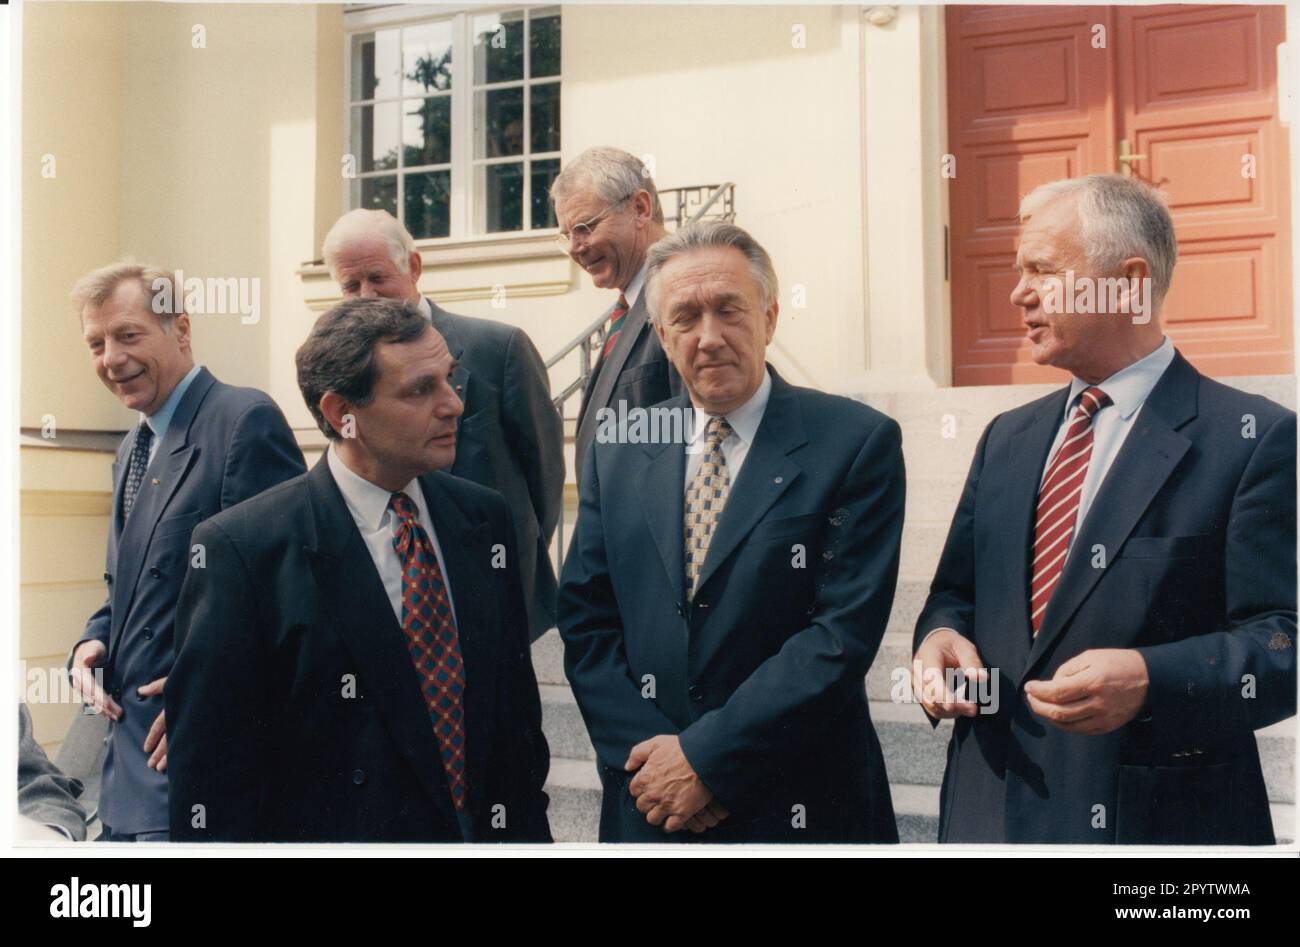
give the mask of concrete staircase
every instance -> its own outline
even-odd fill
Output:
[[[902,842],[931,843],[936,840],[941,779],[951,723],[932,729],[919,706],[892,700],[896,670],[910,668],[912,630],[923,603],[979,436],[994,415],[1052,391],[1054,386],[1002,386],[869,395],[860,399],[894,417],[901,424],[908,476],[906,513],[900,572],[893,609],[883,643],[865,682],[871,714],[882,745]],[[544,727],[552,755],[549,784],[551,828],[557,841],[592,842],[597,838],[600,792],[592,747],[563,671],[562,645],[554,629],[533,644],[533,658],[542,696]],[[1280,841],[1297,838],[1294,786],[1296,722],[1293,718],[1257,733],[1273,816],[1274,830]],[[1294,378],[1229,378],[1228,382],[1295,408]],[[565,542],[576,518],[576,495],[570,486],[565,514]]]

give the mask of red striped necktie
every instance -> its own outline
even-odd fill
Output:
[[[620,293],[619,299],[610,317],[610,322],[602,352],[602,359],[608,356],[618,337],[630,307],[624,294]]]
[[[1084,390],[1071,417],[1065,438],[1050,463],[1038,496],[1030,585],[1031,624],[1034,637],[1038,634],[1048,604],[1061,576],[1076,524],[1083,484],[1086,478],[1094,440],[1092,421],[1097,412],[1111,403],[1109,396],[1094,385]]]

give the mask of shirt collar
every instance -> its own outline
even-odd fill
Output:
[[[166,433],[177,408],[191,384],[203,367],[196,363],[191,369],[177,384],[159,409],[151,416],[146,416],[142,411],[139,418],[143,422],[147,422],[153,433],[156,440],[160,442]]]
[[[1120,417],[1127,420],[1142,406],[1161,377],[1172,363],[1175,353],[1171,340],[1165,337],[1161,345],[1143,358],[1129,365],[1096,385],[1107,394]],[[1091,384],[1075,377],[1072,381],[1066,408],[1067,420],[1079,396]]]
[[[419,300],[418,308],[427,321],[428,320],[432,324],[433,311],[432,313],[432,307],[427,297],[421,296]]]
[[[354,519],[358,524],[374,531],[382,525],[392,495],[390,491],[365,479],[352,471],[338,454],[335,443],[331,442],[327,451],[327,460],[332,474]],[[427,516],[423,494],[417,479],[412,479],[402,491],[415,503],[422,519]]]
[[[644,286],[645,278],[648,264],[644,264],[630,282],[623,294],[629,304],[629,309],[635,305]]]
[[[752,444],[765,411],[772,387],[771,376],[765,365],[762,382],[749,400],[733,411],[724,416],[738,437],[747,444]],[[695,428],[689,443],[694,444],[702,439],[705,433],[710,415],[695,406]]]

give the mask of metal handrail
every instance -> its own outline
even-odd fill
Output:
[[[564,405],[569,398],[584,388],[593,371],[593,353],[599,353],[604,347],[607,329],[606,315],[602,313],[569,342],[544,362],[548,371],[575,351],[581,351],[578,375],[553,397],[553,405],[564,421]],[[722,200],[722,212],[715,215],[732,222],[735,217],[734,182],[726,182],[718,185],[704,185],[661,190],[659,196],[673,195],[676,200],[676,212],[671,218],[665,215],[666,220],[671,219],[679,227],[692,224],[710,215],[710,210]],[[558,575],[562,564],[564,548],[563,531],[565,518],[562,504],[554,538],[554,564]],[[709,196],[686,218],[691,196],[706,191]]]

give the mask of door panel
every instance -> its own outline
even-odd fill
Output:
[[[1132,172],[1167,192],[1181,256],[1164,309],[1166,331],[1191,360],[1210,375],[1289,373],[1294,369],[1290,285],[1289,165],[1285,137],[1278,128],[1275,49],[1284,38],[1284,13],[1279,7],[948,7],[949,150],[956,156],[957,172],[950,189],[954,385],[1062,381],[1066,373],[1031,363],[1018,309],[1010,304],[1020,198],[1041,183],[1063,177],[1117,171],[1120,138],[1139,159],[1130,164]],[[1243,155],[1253,164],[1254,176],[1243,175]]]

